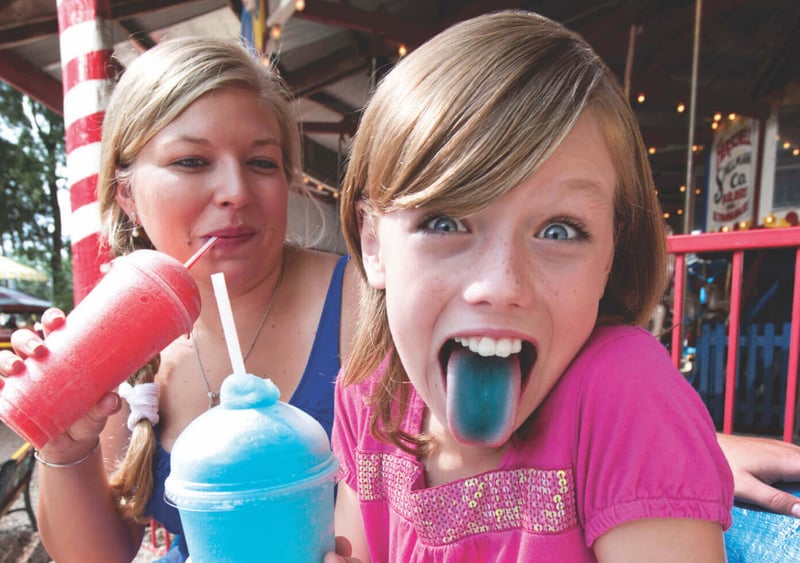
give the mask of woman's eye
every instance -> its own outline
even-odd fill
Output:
[[[266,158],[254,158],[249,161],[251,165],[257,168],[264,169],[276,169],[280,167],[274,160]]]
[[[190,168],[196,168],[204,165],[207,163],[204,159],[197,157],[186,157],[174,161],[174,164],[180,166]]]
[[[427,219],[424,223],[424,227],[428,230],[436,232],[442,232],[446,233],[451,232],[465,232],[466,229],[463,223],[458,219],[447,216],[439,216]]]
[[[548,224],[537,235],[539,238],[555,240],[566,240],[578,238],[586,238],[586,233],[579,225],[573,225],[563,221]]]

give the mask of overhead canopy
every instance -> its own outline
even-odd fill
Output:
[[[5,313],[41,313],[53,305],[49,301],[25,294],[25,293],[0,286],[0,312]]]
[[[46,281],[50,278],[45,274],[37,270],[14,261],[4,256],[0,256],[0,280],[35,281]]]
[[[646,145],[653,150],[650,159],[663,208],[675,214],[684,204],[687,161],[690,90],[696,0],[435,0],[308,0],[293,3],[288,0],[263,0],[266,5],[291,8],[292,15],[280,25],[274,61],[293,94],[304,137],[304,173],[325,185],[337,187],[353,133],[374,82],[398,60],[401,44],[409,50],[448,25],[476,14],[503,8],[530,9],[561,22],[584,36],[621,80],[629,67],[631,98]],[[695,169],[699,176],[714,138],[713,121],[734,114],[765,120],[778,107],[781,142],[789,143],[786,152],[800,146],[800,14],[797,0],[703,0],[695,119],[693,141],[697,146]],[[0,0],[0,78],[58,111],[62,111],[63,85],[56,2],[52,0]],[[167,37],[186,35],[236,36],[240,31],[242,6],[256,3],[239,0],[110,0],[110,27],[116,57],[125,65],[141,51]]]

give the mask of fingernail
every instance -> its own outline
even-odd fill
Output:
[[[800,503],[797,503],[792,506],[791,510],[791,514],[796,517],[800,519]]]
[[[10,363],[9,368],[10,374],[15,375],[23,372],[25,367],[23,360],[19,358],[14,358]]]
[[[10,376],[17,375],[24,371],[24,362],[19,358],[15,356],[10,357],[12,358],[6,359],[3,363],[3,370],[5,375]]]
[[[46,348],[41,340],[31,338],[26,344],[30,347],[30,353],[29,355],[35,358],[40,359],[46,355]]]
[[[114,393],[115,401],[115,405],[112,412],[115,413],[119,411],[121,409],[122,405],[122,400],[120,396],[116,393]]]

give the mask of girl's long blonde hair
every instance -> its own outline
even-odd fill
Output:
[[[135,225],[118,204],[115,197],[118,189],[128,189],[129,169],[145,145],[160,131],[200,97],[217,89],[229,87],[244,88],[256,94],[278,123],[286,177],[289,187],[299,188],[300,166],[300,143],[298,129],[290,108],[288,95],[282,82],[276,74],[263,66],[259,58],[236,41],[195,37],[169,40],[161,43],[140,56],[125,70],[110,99],[104,118],[98,184],[98,200],[101,214],[103,239],[114,256],[124,255],[140,248],[154,248],[142,228],[134,237]],[[149,421],[144,418],[135,425],[125,457],[110,482],[118,499],[120,512],[125,517],[142,520],[146,517],[143,512],[152,490],[152,461],[155,449],[155,432]],[[157,358],[129,378],[130,384],[152,382],[161,361]]]
[[[663,291],[666,266],[665,233],[648,160],[634,115],[613,74],[581,37],[557,23],[531,12],[506,11],[477,17],[447,29],[402,60],[383,80],[365,110],[350,156],[341,199],[341,219],[348,248],[361,272],[361,305],[354,346],[346,364],[344,384],[365,380],[388,354],[388,366],[373,399],[377,408],[371,424],[373,434],[411,452],[425,447],[426,437],[409,435],[399,430],[409,382],[393,346],[387,318],[384,292],[367,286],[361,260],[359,202],[364,202],[367,214],[430,205],[465,216],[483,209],[524,181],[556,150],[584,111],[591,111],[601,124],[619,178],[614,202],[616,234],[614,262],[600,306],[598,324],[645,324]]]

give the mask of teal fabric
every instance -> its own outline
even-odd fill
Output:
[[[725,534],[726,552],[729,563],[743,563],[800,562],[800,519],[765,511],[750,505],[736,503],[732,511],[732,525]],[[778,484],[783,489],[800,496],[800,483]]]

